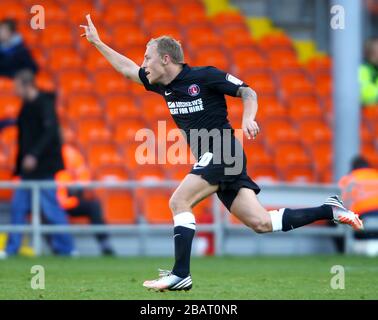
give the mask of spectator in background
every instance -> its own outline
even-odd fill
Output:
[[[17,120],[18,132],[18,152],[15,173],[22,181],[33,180],[40,180],[53,181],[55,173],[63,169],[63,161],[61,151],[62,146],[55,107],[55,94],[39,91],[35,84],[34,72],[30,70],[22,70],[15,75],[15,86],[16,94],[22,98],[23,104]],[[41,190],[40,198],[43,216],[47,223],[63,225],[68,224],[66,215],[57,201],[56,190],[52,189]],[[14,192],[11,204],[11,223],[16,225],[24,224],[31,207],[31,194],[29,190],[18,189]],[[50,237],[54,253],[64,255],[74,255],[74,249],[73,238],[68,234],[57,234]],[[17,254],[21,244],[22,234],[10,232],[5,252],[0,255],[2,257]]]
[[[35,74],[38,70],[38,66],[32,57],[29,51],[25,45],[21,36],[17,31],[16,24],[15,20],[11,19],[0,20],[0,76],[4,76],[8,77],[13,78],[15,74],[19,71],[23,69],[31,69]]]
[[[359,71],[360,93],[360,97],[362,105],[370,105],[378,103],[378,38],[374,38],[367,41],[365,49],[365,62],[360,67]]]
[[[350,173],[339,180],[339,185],[342,190],[342,194],[343,198],[348,205],[350,209],[360,216],[363,220],[366,227],[368,228],[369,222],[373,220],[378,221],[378,170],[370,166],[367,160],[360,156],[358,156],[353,159]],[[356,239],[378,239],[378,231],[373,232],[365,231],[355,234]],[[378,242],[374,241],[366,250],[373,254],[378,254]]]
[[[59,185],[57,196],[60,204],[71,217],[83,216],[87,216],[92,224],[97,225],[104,225],[105,223],[103,216],[101,204],[97,198],[89,193],[85,193],[83,189],[70,189]],[[83,157],[79,150],[68,144],[64,144],[62,150],[65,169],[60,171],[56,175],[56,181],[59,182],[89,181],[91,179],[89,170],[86,165]],[[113,255],[114,253],[109,241],[109,236],[105,233],[97,233],[96,237],[101,249],[102,254],[107,255]]]

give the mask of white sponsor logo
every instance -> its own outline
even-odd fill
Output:
[[[242,85],[243,83],[243,81],[237,78],[230,74],[227,74],[226,76],[226,80],[236,85]]]
[[[169,92],[165,91],[165,96],[168,96],[173,93],[171,92]]]

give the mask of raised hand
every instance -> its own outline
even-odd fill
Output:
[[[82,37],[86,36],[87,39],[90,43],[95,44],[100,42],[100,39],[97,30],[94,25],[91,19],[90,14],[87,14],[86,17],[88,25],[81,25],[79,26],[85,29],[85,33],[81,35]]]

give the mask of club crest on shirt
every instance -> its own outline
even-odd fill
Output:
[[[189,86],[188,90],[188,94],[193,97],[198,95],[200,92],[200,88],[197,84],[193,84]]]

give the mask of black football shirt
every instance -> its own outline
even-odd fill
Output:
[[[232,75],[211,66],[201,67],[191,67],[187,64],[183,64],[183,69],[172,82],[167,85],[157,84],[151,85],[148,80],[144,69],[140,67],[139,76],[146,90],[155,92],[163,96],[166,102],[172,116],[179,129],[184,130],[189,144],[190,129],[206,129],[209,131],[212,129],[232,129],[227,117],[227,107],[224,95],[229,95],[235,97],[239,88],[247,85]]]

